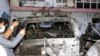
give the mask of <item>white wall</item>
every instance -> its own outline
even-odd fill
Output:
[[[64,4],[65,6],[67,2],[65,3],[57,3],[56,0],[44,0],[50,4],[50,6],[57,7],[64,7]]]
[[[55,8],[56,3],[55,5],[56,0],[46,0],[44,1],[50,4],[50,6],[54,6]]]
[[[56,3],[56,0],[45,0],[44,2],[36,1],[34,5],[34,2],[30,2],[32,1],[29,2],[29,1],[23,5],[24,6],[30,6],[43,7],[43,6],[50,7],[64,7],[64,4],[65,6],[67,2],[65,3]]]
[[[72,13],[71,15],[74,19],[75,17],[76,23],[77,23],[80,30],[82,34],[84,34],[89,22],[92,22],[92,17],[93,19],[94,15],[93,13]]]

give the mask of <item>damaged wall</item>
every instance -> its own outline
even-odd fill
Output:
[[[82,34],[84,34],[89,22],[92,22],[92,18],[96,16],[94,13],[73,13],[72,12],[71,17],[75,19],[76,23],[77,23],[80,30]],[[24,11],[20,12],[21,11],[15,11],[17,12],[12,12],[11,14],[12,20],[14,15],[15,15],[19,17],[22,17],[33,16],[33,12],[29,11],[25,12]],[[41,16],[41,14],[39,13],[37,13],[37,16]]]
[[[95,15],[94,13],[73,13],[70,15],[74,18],[75,18],[76,23],[78,24],[79,30],[80,30],[82,34],[84,34],[89,22],[92,22],[92,18],[96,16]]]

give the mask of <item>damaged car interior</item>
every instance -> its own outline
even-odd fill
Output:
[[[49,21],[44,20],[42,21],[43,20],[39,21],[32,21],[33,19],[32,20],[30,19],[27,20],[28,24],[27,22],[26,33],[26,34],[24,39],[18,48],[20,49],[16,51],[19,52],[19,55],[22,56],[28,55],[33,56],[47,56],[54,55],[56,56],[64,54],[62,55],[67,56],[65,55],[70,56],[74,56],[72,55],[77,56],[79,56],[79,39],[78,41],[75,37],[74,29],[72,28],[74,27],[72,23],[66,18],[66,19],[65,21],[65,17],[61,17],[62,19],[63,20],[56,19],[58,18],[51,17]]]

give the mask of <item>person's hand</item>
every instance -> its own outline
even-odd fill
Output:
[[[23,30],[20,30],[19,34],[20,34],[24,36],[25,34],[25,29],[21,29]]]
[[[20,24],[18,23],[20,22],[17,21],[13,22],[14,23],[10,26],[16,27]]]

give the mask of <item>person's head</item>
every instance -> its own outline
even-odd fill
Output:
[[[3,18],[0,18],[0,33],[3,33],[5,30],[8,23],[8,20]]]

